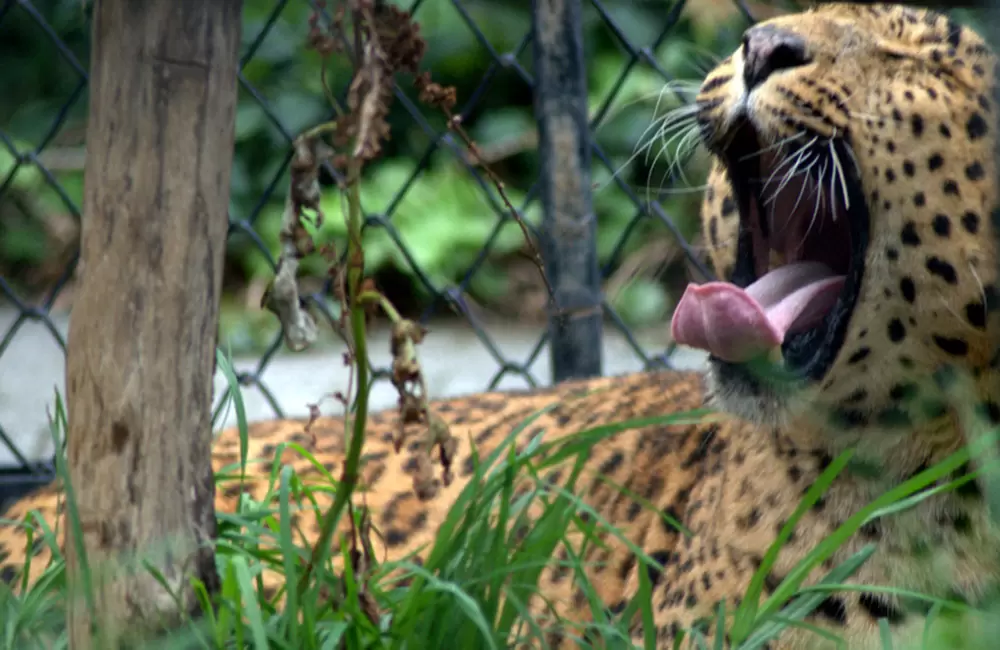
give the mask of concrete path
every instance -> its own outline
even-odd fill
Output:
[[[64,354],[48,329],[40,323],[25,323],[0,358],[0,425],[29,461],[51,458],[52,448],[46,422],[46,409],[54,403],[54,390],[63,392]],[[418,351],[432,397],[456,396],[484,390],[500,367],[469,326],[450,322],[432,324],[430,333]],[[309,404],[321,400],[324,395],[347,390],[347,373],[342,362],[343,346],[329,344],[300,354],[278,353],[261,377],[287,416],[307,416]],[[515,363],[525,363],[543,330],[506,323],[485,326],[504,358]],[[603,351],[605,374],[619,374],[641,369],[642,363],[620,334],[607,327]],[[273,418],[273,410],[260,391],[250,387],[242,391],[250,421]],[[387,331],[374,331],[370,345],[373,363],[378,367],[387,367],[390,361]],[[372,410],[394,406],[396,396],[389,382],[378,382],[371,397]],[[649,355],[664,350],[666,332],[639,333],[637,337]],[[532,375],[539,384],[548,384],[550,375],[548,352],[545,348],[531,368]],[[698,368],[705,362],[701,354],[685,350],[676,354],[672,360],[677,367]],[[502,389],[526,388],[528,384],[516,375],[507,375],[497,386]],[[14,311],[0,308],[0,334],[5,333],[17,317]],[[15,457],[0,441],[0,468],[16,465]],[[254,356],[235,359],[237,370],[252,371],[259,360]],[[65,340],[69,318],[61,314],[53,319]],[[326,400],[320,405],[326,415],[342,411],[333,400]],[[217,395],[226,382],[220,373],[215,380]],[[236,420],[231,411],[222,425],[229,426]]]

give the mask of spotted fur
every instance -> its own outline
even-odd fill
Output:
[[[597,379],[523,393],[488,393],[433,403],[459,441],[454,481],[423,500],[411,488],[420,465],[415,445],[396,454],[391,447],[396,415],[383,412],[370,416],[363,484],[388,557],[397,558],[428,543],[471,473],[471,439],[483,454],[496,446],[524,417],[544,407],[554,407],[520,435],[522,444],[542,431],[552,440],[601,422],[690,410],[708,402],[730,414],[705,423],[647,427],[619,434],[593,449],[580,487],[589,504],[664,568],[647,568],[614,536],[587,548],[585,560],[596,563],[589,574],[609,610],[618,612],[638,588],[640,570],[653,579],[652,606],[658,648],[670,648],[678,630],[703,624],[723,598],[730,607],[739,602],[770,544],[819,473],[843,450],[856,447],[856,463],[805,516],[782,551],[765,586],[767,594],[806,553],[870,500],[962,446],[969,423],[999,423],[997,273],[994,58],[979,36],[942,15],[895,6],[826,5],[813,11],[776,18],[766,24],[799,35],[808,48],[809,63],[772,72],[753,96],[756,117],[775,141],[806,126],[814,133],[847,137],[852,146],[870,216],[870,236],[860,294],[837,354],[823,376],[782,391],[728,376],[732,369],[715,364],[706,375],[666,372]],[[821,568],[824,572],[870,542],[878,549],[852,580],[863,585],[889,585],[978,604],[1000,577],[997,536],[976,483],[865,526]],[[852,648],[879,648],[877,619],[885,617],[900,643],[921,638],[926,610],[875,592],[832,593],[808,620],[844,638]],[[289,420],[259,423],[250,428],[251,458],[271,459],[282,440],[304,444],[335,477],[342,466],[344,433],[341,419],[323,418],[306,433],[303,421]],[[703,207],[703,224],[711,261],[721,277],[733,274],[740,219],[729,178],[718,159],[711,173]],[[698,98],[703,135],[709,146],[742,94],[744,53],[741,48],[709,74]],[[568,572],[553,568],[542,575],[541,590],[562,615],[585,624],[589,605]],[[12,581],[24,563],[25,534],[17,528],[0,529],[0,575]],[[18,502],[6,516],[19,519],[36,509],[53,525],[60,519],[58,489],[52,486]],[[217,469],[238,459],[238,435],[229,429],[218,438],[213,461]],[[811,632],[790,630],[770,646],[786,650],[823,646]],[[250,474],[248,491],[261,498],[268,482],[267,464]],[[288,452],[285,458],[307,480],[323,480],[316,468]],[[217,509],[233,512],[239,489],[219,489]],[[663,513],[676,517],[693,532],[689,537],[664,524]],[[652,512],[611,485],[621,485],[656,506]],[[35,547],[34,578],[50,555],[45,548]],[[632,627],[639,642],[643,629],[638,619]]]

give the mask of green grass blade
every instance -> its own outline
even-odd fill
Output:
[[[755,573],[741,604],[737,609],[733,626],[730,631],[730,637],[735,644],[742,642],[751,633],[766,579],[778,557],[781,549],[787,541],[800,519],[826,491],[847,464],[854,453],[849,450],[834,459],[810,487],[792,515],[787,521],[766,553],[759,568]]]
[[[217,348],[216,353],[217,368],[222,371],[227,383],[229,396],[233,402],[236,413],[240,442],[240,455],[241,483],[245,482],[245,475],[248,452],[248,425],[245,406],[237,377],[230,359],[228,355],[223,354],[222,350]]]
[[[292,472],[292,467],[286,466],[281,470],[281,480],[279,496],[279,507],[281,524],[280,529],[280,541],[286,585],[298,585],[298,554],[292,539],[292,531],[289,488]],[[286,619],[289,623],[290,634],[293,647],[300,647],[298,616],[299,610],[298,589],[286,589],[286,608],[287,612]]]
[[[775,621],[776,615],[757,620],[754,624],[753,633],[742,643],[732,645],[740,650],[757,650],[778,636],[787,625]],[[876,545],[869,544],[849,557],[819,580],[818,585],[837,585],[855,572],[876,551]],[[792,601],[783,611],[782,618],[786,621],[795,621],[803,619],[813,611],[828,596],[824,593],[807,593]]]
[[[252,578],[245,557],[237,556],[232,559],[232,566],[239,589],[243,612],[248,620],[253,640],[254,647],[258,650],[269,650],[268,636],[265,629]]]
[[[878,618],[878,624],[880,635],[880,639],[883,650],[893,650],[892,636],[888,620],[884,618]]]
[[[993,436],[985,436],[971,445],[956,452],[937,464],[889,490],[846,520],[842,525],[829,535],[801,562],[793,568],[760,609],[762,615],[773,614],[794,593],[812,570],[836,552],[863,524],[871,519],[872,515],[947,477],[963,466],[969,459],[979,445],[992,444]]]

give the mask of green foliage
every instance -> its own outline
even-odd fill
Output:
[[[0,260],[0,268],[9,264],[37,265],[45,259],[45,232],[38,220],[32,218],[31,206],[25,205],[29,200],[31,188],[39,186],[43,180],[38,169],[30,165],[19,166],[17,158],[4,148],[0,147],[0,179],[11,177],[11,184],[8,190],[9,204],[6,208],[0,199]],[[14,141],[14,147],[25,147],[25,143]]]
[[[368,270],[377,274],[392,270],[394,279],[408,278],[404,291],[429,298],[412,265],[418,265],[437,289],[460,282],[501,219],[505,221],[482,269],[471,279],[471,293],[486,305],[508,293],[506,262],[524,247],[517,226],[495,208],[503,206],[488,180],[481,186],[454,155],[465,146],[442,144],[435,134],[447,131],[443,116],[423,107],[416,121],[398,102],[389,119],[393,132],[382,159],[365,172],[364,209],[375,216],[389,206],[431,147],[438,148],[394,210],[390,220],[399,233],[399,244],[377,226],[367,229]],[[304,48],[310,4],[249,0],[244,3],[243,53],[250,55],[241,72],[230,214],[235,220],[250,219],[267,251],[238,230],[230,238],[227,251],[229,284],[270,279],[287,182],[280,172],[289,151],[288,137],[330,117],[321,82],[319,55]],[[632,69],[622,87],[617,86],[626,64],[621,45],[590,6],[585,13],[590,109],[595,115],[613,91],[617,97],[595,133],[613,168],[609,170],[596,158],[592,169],[600,262],[613,273],[624,259],[652,241],[671,249],[672,237],[663,225],[647,219],[631,230],[626,242],[619,241],[638,210],[628,193],[647,200],[646,186],[678,188],[678,180],[663,177],[670,155],[633,156],[638,144],[646,144],[654,132],[646,132],[653,118],[678,104],[666,96],[654,115],[664,84],[661,75],[642,63]],[[16,7],[0,21],[0,61],[4,62],[5,93],[0,99],[0,126],[15,136],[17,153],[23,154],[38,146],[81,79],[27,12]],[[500,68],[465,121],[466,128],[485,152],[528,141],[492,164],[517,208],[534,224],[540,223],[540,204],[522,202],[537,178],[539,167],[531,92],[513,68]],[[425,0],[415,12],[428,46],[423,65],[440,83],[456,86],[460,107],[474,95],[494,60],[460,11],[449,0]],[[20,280],[12,265],[38,266],[47,251],[44,222],[50,211],[66,212],[66,207],[29,161],[15,175],[17,191],[43,201],[29,216],[17,216],[10,206],[11,191],[0,197],[0,264],[9,280]],[[705,52],[722,52],[736,42],[741,25],[704,25],[685,16],[654,53],[662,69],[681,79],[698,79],[708,63]],[[530,3],[515,0],[461,3],[492,49],[500,53],[516,51],[530,28]],[[662,321],[674,302],[657,273],[638,276],[610,298],[631,325]],[[651,45],[671,3],[609,0],[603,5],[635,46]],[[41,13],[85,68],[88,61],[90,8],[74,0],[47,2]],[[658,201],[688,239],[696,237],[698,195],[689,191],[648,197]],[[85,90],[71,103],[67,121],[48,148],[80,149],[87,99]],[[53,174],[76,206],[82,206],[82,169],[61,168]],[[327,79],[335,95],[343,93],[349,80],[347,63],[331,59]],[[303,273],[321,276],[324,266],[319,259],[305,262]],[[342,235],[335,225],[322,230],[325,238],[343,244]],[[531,73],[531,47],[527,47],[516,60]],[[14,158],[0,145],[0,174]],[[414,97],[408,78],[399,79],[402,93]],[[698,165],[689,170],[693,186],[701,182]],[[329,190],[331,215],[338,211],[336,193]],[[667,254],[674,266],[682,261],[674,254]],[[612,172],[627,189],[618,188]],[[332,215],[327,224],[341,223]]]

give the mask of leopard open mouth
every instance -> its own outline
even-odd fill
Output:
[[[742,126],[719,152],[735,193],[740,222],[735,268],[729,280],[689,286],[675,312],[672,328],[676,342],[708,350],[712,363],[739,367],[760,358],[773,359],[779,349],[784,370],[797,378],[817,380],[825,375],[843,344],[849,322],[859,295],[869,234],[869,216],[853,153],[847,140],[804,133],[779,145],[763,145],[752,126]]]

